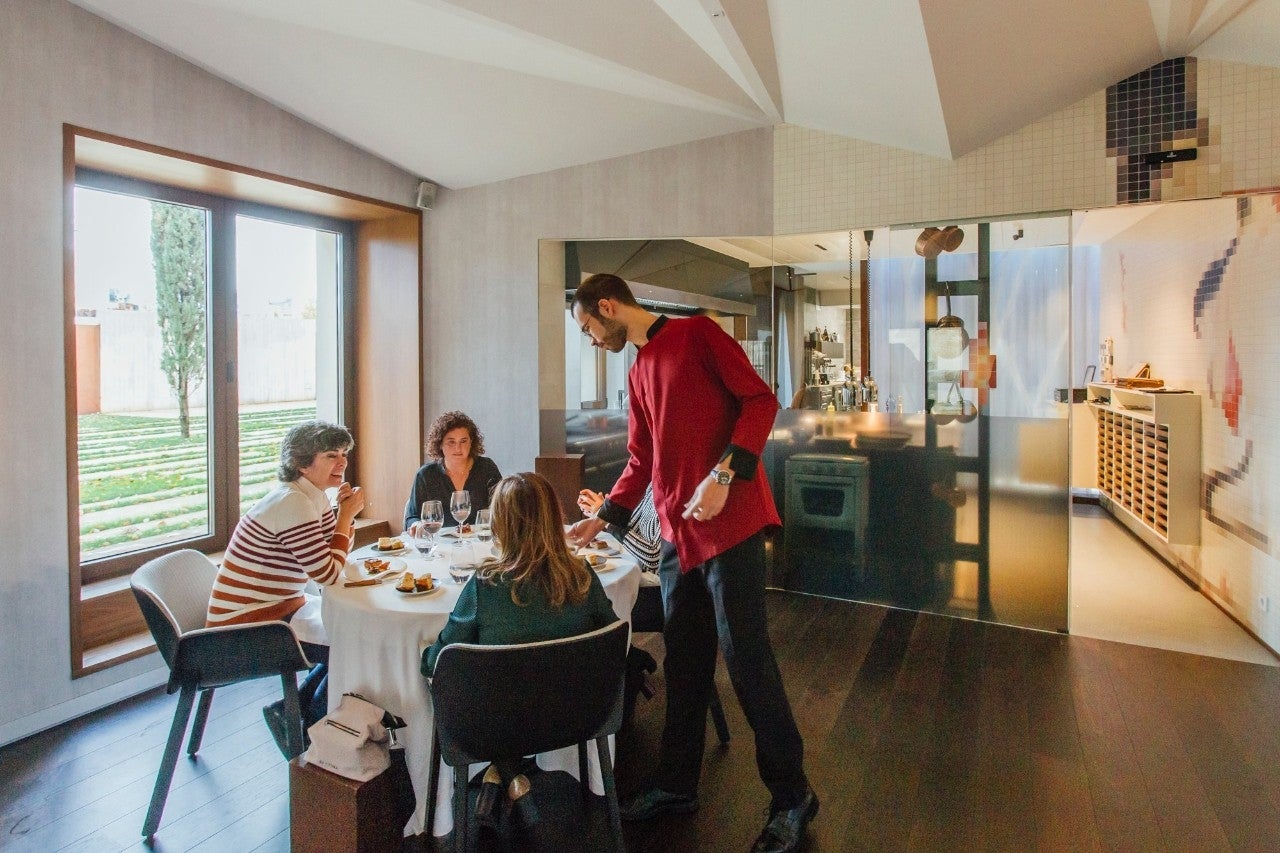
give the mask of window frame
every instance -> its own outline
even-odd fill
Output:
[[[84,561],[80,547],[78,430],[74,394],[77,367],[74,354],[74,324],[70,324],[66,378],[69,390],[68,425],[69,553],[79,568],[81,585],[125,576],[148,560],[179,549],[191,548],[208,553],[224,550],[240,515],[238,500],[239,485],[238,426],[239,371],[237,362],[236,263],[236,217],[243,216],[331,232],[339,234],[338,265],[337,331],[340,369],[338,409],[345,423],[354,422],[356,255],[357,222],[205,192],[76,165],[68,196],[68,229],[74,233],[74,190],[79,187],[201,208],[209,211],[207,319],[207,429],[212,436],[208,460],[211,525],[208,534]],[[69,312],[74,313],[74,271],[68,284]],[[67,244],[67,264],[74,265],[74,240]],[[353,458],[350,476],[358,477],[358,468]]]

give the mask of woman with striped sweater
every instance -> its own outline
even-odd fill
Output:
[[[324,715],[326,702],[323,687],[324,664],[328,656],[328,641],[320,616],[320,597],[304,591],[310,579],[323,587],[339,580],[352,542],[354,520],[365,504],[362,490],[345,482],[344,474],[354,441],[346,427],[316,420],[290,428],[281,445],[280,485],[257,502],[238,523],[230,539],[210,597],[206,623],[208,627],[280,620],[289,622],[309,659],[321,662],[300,687],[304,718],[310,724]],[[336,514],[324,490],[329,488],[338,488]],[[263,710],[272,724],[272,705]]]

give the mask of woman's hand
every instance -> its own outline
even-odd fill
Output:
[[[356,516],[362,511],[365,505],[365,499],[361,488],[352,486],[344,481],[339,488],[336,497],[338,508],[338,529],[350,529]]]
[[[603,504],[604,497],[601,493],[586,489],[580,491],[577,501],[578,506],[585,516],[593,518]]]

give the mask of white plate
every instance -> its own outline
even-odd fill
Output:
[[[385,551],[381,550],[376,544],[364,546],[350,553],[349,556],[359,555],[362,557],[374,556],[379,557],[388,557],[413,553],[414,549],[411,540],[401,540],[405,542],[404,547]]]
[[[440,581],[436,581],[434,586],[431,590],[408,592],[403,592],[398,589],[395,590],[398,595],[409,598],[426,597],[434,595],[443,592],[444,586]]]
[[[403,559],[396,557],[349,557],[342,574],[349,580],[362,580],[385,577],[395,574],[402,574],[406,569],[406,564]],[[388,567],[378,574],[371,574],[366,571],[364,564],[364,559],[384,559],[388,561]]]

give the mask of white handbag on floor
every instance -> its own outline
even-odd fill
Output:
[[[328,714],[308,729],[311,744],[304,756],[306,761],[344,777],[360,781],[367,781],[385,771],[390,763],[389,749],[394,736],[386,723],[403,723],[382,709],[355,694],[343,694],[338,708]]]

